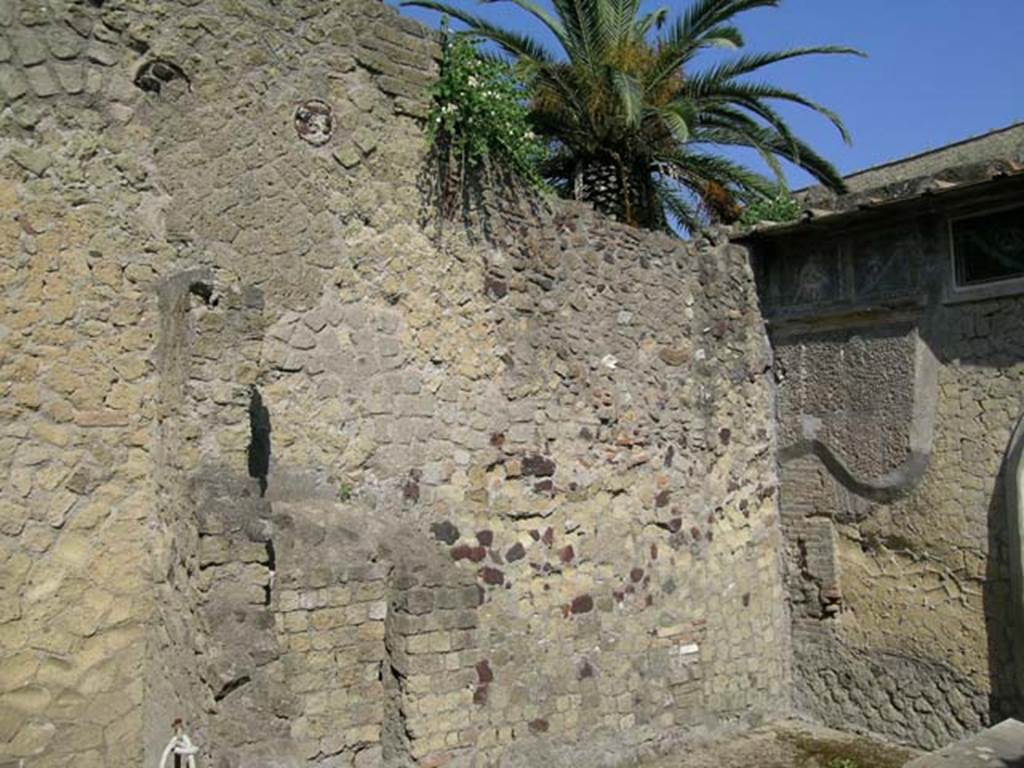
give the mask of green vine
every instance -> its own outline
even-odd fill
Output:
[[[755,226],[761,222],[786,223],[796,221],[800,216],[803,210],[803,205],[787,191],[783,190],[774,197],[765,198],[751,204],[745,208],[741,218],[741,223],[748,226]]]
[[[439,78],[431,88],[432,104],[428,119],[430,144],[435,149],[448,154],[462,168],[474,168],[489,160],[538,186],[543,184],[538,168],[546,153],[545,145],[531,132],[525,88],[508,63],[480,52],[475,41],[467,36],[451,33],[446,24],[442,27],[443,55]]]
[[[343,481],[339,484],[338,497],[341,502],[347,502],[351,500],[354,490],[352,484],[347,481]]]

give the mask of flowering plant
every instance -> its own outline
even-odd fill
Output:
[[[443,32],[444,44],[440,75],[431,89],[432,105],[428,120],[429,137],[433,147],[450,153],[461,166],[478,167],[486,157],[537,185],[542,185],[542,180],[538,168],[546,153],[546,147],[530,129],[525,89],[508,63],[496,57],[481,53],[471,38],[450,33],[445,26]]]
[[[741,223],[748,226],[755,226],[761,222],[788,223],[798,220],[803,210],[803,205],[783,187],[775,197],[766,197],[748,206],[743,212],[741,219]]]

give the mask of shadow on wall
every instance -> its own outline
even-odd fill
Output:
[[[253,385],[250,389],[250,401],[248,409],[250,425],[250,440],[247,450],[248,470],[249,476],[257,480],[259,484],[261,497],[266,495],[268,484],[268,479],[271,451],[271,426],[269,410],[263,403],[263,399],[257,387]]]
[[[983,603],[988,646],[991,692],[989,701],[991,722],[995,723],[1015,714],[1015,661],[1011,642],[1012,625],[1008,618],[1010,614],[1010,600],[1009,549],[1006,536],[1008,528],[1005,502],[1004,483],[1007,478],[1005,458],[988,509],[988,549],[985,578],[983,589]]]
[[[1021,682],[1018,678],[1024,677],[1022,666],[1024,652],[1023,601],[1020,567],[1021,526],[1018,517],[1023,490],[1020,486],[1024,453],[1024,416],[1020,417],[1004,455],[988,510],[989,545],[983,598],[990,663],[991,696],[990,701],[992,721],[997,722],[1007,717],[1022,718],[1024,711]],[[1015,564],[1019,573],[1013,573]]]
[[[427,153],[417,176],[417,187],[421,196],[422,203],[419,213],[419,223],[426,230],[433,229],[436,237],[441,237],[446,223],[461,223],[466,233],[471,236],[481,236],[485,242],[494,243],[500,240],[500,233],[494,230],[494,222],[503,220],[501,216],[492,216],[510,204],[523,208],[522,214],[535,217],[549,212],[542,194],[513,173],[485,161],[478,167],[470,167],[458,161],[454,154],[435,146]],[[508,190],[502,199],[497,199],[493,190]]]

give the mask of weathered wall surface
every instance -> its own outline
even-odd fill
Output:
[[[202,746],[203,762],[226,766],[456,764],[590,759],[614,762],[695,726],[776,708],[789,692],[766,344],[744,250],[719,242],[690,245],[616,226],[583,209],[472,200],[471,226],[436,225],[419,121],[435,59],[422,30],[375,3],[5,1],[0,7],[3,327],[3,597],[0,630],[0,754],[35,768],[88,758],[113,766],[155,761],[179,715]]]
[[[931,749],[1017,711],[1019,701],[1014,690],[1009,560],[1003,465],[1011,433],[1022,414],[1024,342],[1019,319],[1023,305],[1021,297],[951,301],[948,216],[1005,205],[1005,198],[975,198],[950,207],[892,215],[882,224],[870,222],[782,239],[763,252],[762,297],[771,318],[777,370],[783,517],[787,555],[787,586],[793,614],[794,674],[797,705],[835,725],[857,725]]]
[[[2,403],[0,538],[0,758],[35,766],[64,765],[73,759],[115,765],[138,763],[147,637],[150,631],[152,567],[156,378],[151,356],[158,329],[154,268],[147,262],[171,257],[167,247],[146,229],[142,209],[149,187],[141,153],[129,148],[131,129],[123,128],[123,94],[133,95],[129,71],[115,67],[117,30],[100,25],[96,10],[61,8],[62,19],[48,4],[4,1],[0,5],[0,269],[3,284],[0,341],[0,388]]]

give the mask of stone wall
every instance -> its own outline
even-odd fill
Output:
[[[0,465],[3,479],[0,506],[0,763],[63,766],[76,759],[120,766],[138,762],[146,685],[144,671],[153,610],[152,512],[157,480],[155,473],[157,377],[152,357],[159,316],[152,261],[169,254],[145,231],[139,211],[148,192],[141,155],[121,144],[122,94],[133,96],[129,69],[116,67],[118,28],[102,26],[94,9],[61,7],[61,18],[45,3],[4,1],[0,5],[0,277],[3,286],[0,328]]]
[[[585,209],[509,194],[467,194],[467,224],[438,221],[420,119],[437,52],[423,31],[378,3],[17,0],[0,4],[0,171],[2,262],[3,600],[0,606],[0,755],[35,768],[86,759],[107,765],[153,764],[181,716],[209,765],[464,765],[624,759],[699,727],[775,709],[788,700],[788,640],[781,576],[768,354],[745,250],[719,241],[688,244],[618,226]]]
[[[1020,294],[997,297],[989,287],[958,293],[951,289],[950,217],[1000,208],[1019,198],[1019,185],[976,186],[971,193],[874,215],[764,241],[760,247],[761,290],[776,356],[782,513],[786,540],[787,588],[792,609],[796,705],[832,725],[860,727],[934,749],[1020,710],[1011,637],[1016,632],[1010,592],[1010,558],[1018,554],[1008,531],[1003,467],[1012,431],[1023,413],[1024,339],[1018,319],[1024,304]]]

